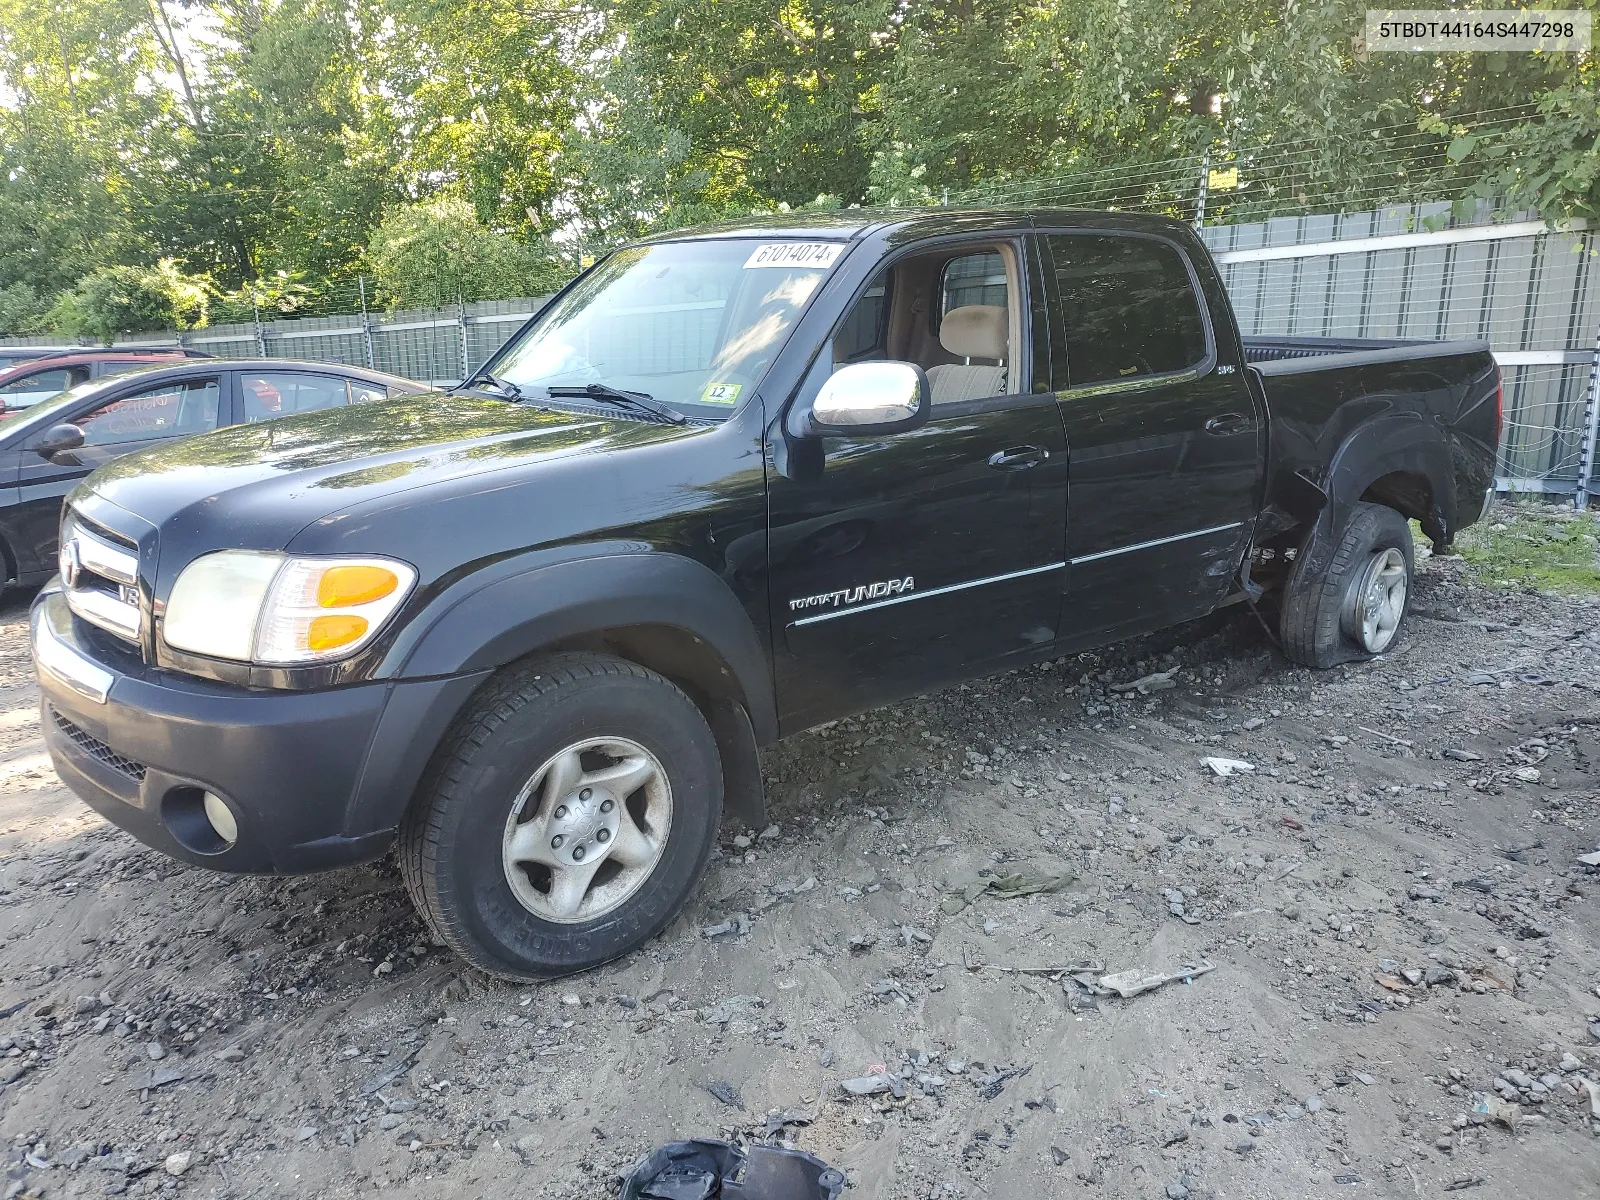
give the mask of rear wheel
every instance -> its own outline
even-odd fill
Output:
[[[1401,639],[1414,576],[1414,545],[1409,524],[1399,512],[1382,505],[1359,502],[1325,571],[1311,575],[1298,561],[1285,584],[1281,628],[1284,651],[1291,659],[1308,666],[1324,668],[1390,651]]]
[[[508,672],[479,697],[452,727],[401,829],[399,854],[408,892],[437,935],[475,966],[493,974],[518,978],[549,978],[586,969],[628,953],[665,928],[687,900],[712,850],[721,811],[721,770],[714,738],[695,704],[670,681],[634,663],[598,654],[563,654]]]

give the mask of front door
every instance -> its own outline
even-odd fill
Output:
[[[1208,317],[1195,258],[1174,240],[1128,233],[1062,233],[1043,238],[1051,263],[1053,366],[1069,447],[1071,482],[1067,517],[1067,591],[1062,623],[1063,644],[1092,644],[1180,623],[1213,610],[1232,587],[1255,517],[1264,454],[1262,415],[1248,387],[1237,345],[1221,345]]]
[[[122,393],[63,421],[84,430],[83,446],[45,458],[23,446],[18,480],[19,504],[12,517],[18,536],[42,564],[54,558],[63,499],[82,478],[114,458],[157,443],[218,428],[221,410],[221,375],[167,382]]]
[[[772,452],[770,574],[778,697],[783,728],[789,732],[940,683],[1038,656],[1055,639],[1062,583],[1065,494],[1064,434],[1048,375],[1044,338],[1031,327],[1032,301],[1042,285],[1029,238],[1018,236],[949,242],[908,253],[887,265],[860,293],[794,399],[807,400],[837,366],[876,358],[915,362],[927,369],[933,394],[930,420],[922,428],[898,435],[828,438],[801,448],[813,455],[804,469]]]

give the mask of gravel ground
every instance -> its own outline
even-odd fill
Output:
[[[1425,562],[1408,642],[1387,659],[1319,674],[1289,668],[1245,610],[1183,631],[933,694],[791,740],[767,756],[773,827],[732,830],[690,910],[661,938],[625,962],[558,984],[515,988],[478,977],[429,941],[389,864],[283,881],[215,876],[167,861],[89,813],[57,782],[39,744],[22,597],[0,609],[0,1107],[12,1195],[344,1195],[401,1188],[421,1196],[614,1197],[619,1172],[661,1141],[694,1136],[784,1137],[847,1171],[855,1195],[879,1200],[1098,1194],[1113,1197],[1592,1196],[1600,1192],[1600,1039],[1600,879],[1577,859],[1596,849],[1600,728],[1600,606],[1468,587],[1458,560]],[[1107,994],[1103,972],[1191,973],[1131,999]],[[1116,693],[1107,687],[1177,667],[1167,691]],[[1248,761],[1256,771],[1222,779],[1201,764],[1206,755]],[[1017,897],[1014,876],[1055,889]]]

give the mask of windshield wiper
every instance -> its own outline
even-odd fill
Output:
[[[687,423],[687,416],[653,399],[649,394],[624,390],[606,384],[590,383],[586,385],[564,385],[546,386],[545,391],[552,399],[561,397],[584,398],[609,401],[619,406],[652,415],[676,425]]]
[[[463,381],[460,387],[466,388],[480,382],[485,382],[496,388],[505,395],[513,399],[520,399],[522,395],[521,389],[517,384],[484,370],[480,371]]]

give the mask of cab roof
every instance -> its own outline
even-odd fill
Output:
[[[778,238],[820,238],[828,240],[852,240],[876,233],[901,241],[952,234],[1025,227],[1033,224],[1050,225],[1068,224],[1080,228],[1103,228],[1109,230],[1187,228],[1183,221],[1148,214],[1062,208],[1025,209],[933,207],[929,208],[857,208],[811,212],[776,213],[664,232],[641,239],[641,243],[762,236]]]

